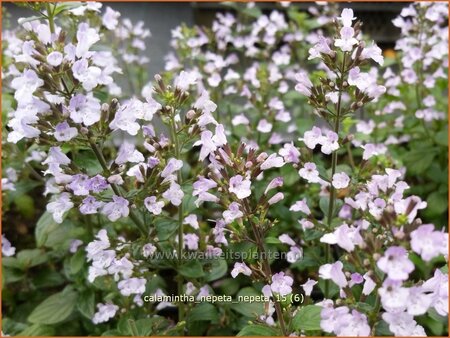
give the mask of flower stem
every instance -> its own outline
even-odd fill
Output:
[[[271,283],[272,273],[271,268],[265,248],[264,243],[258,228],[256,224],[250,219],[252,214],[249,209],[248,202],[247,204],[245,200],[244,206],[247,212],[249,223],[251,224],[257,246],[259,251],[262,256],[262,263],[265,276],[268,283]],[[284,321],[283,312],[281,307],[280,302],[274,299],[274,304],[281,330],[284,337],[288,336],[285,323]]]
[[[178,244],[177,251],[178,263],[179,267],[182,265],[183,259],[184,233],[183,224],[183,203],[181,203],[178,208]],[[180,159],[180,154],[181,150],[179,146],[179,143],[177,135],[176,124],[173,116],[170,121],[170,125],[172,141],[174,145],[174,150],[176,159]],[[184,303],[180,302],[178,309],[178,322],[183,321],[185,314]],[[178,294],[181,295],[183,291],[183,279],[182,275],[178,272],[177,281]],[[182,187],[182,174],[180,169],[177,173],[178,184]]]
[[[336,108],[334,131],[337,134],[339,134],[340,123],[341,107],[341,102],[343,90],[344,79],[346,59],[346,52],[344,52],[341,70],[341,75],[339,81],[339,89],[338,100]],[[327,220],[327,224],[328,230],[331,230],[331,224],[333,216],[336,197],[336,190],[331,183],[330,190],[330,195],[328,211]],[[331,181],[336,171],[337,163],[337,150],[332,153],[331,176],[330,181]],[[330,262],[331,258],[329,245],[326,245],[325,249],[326,263]],[[329,298],[329,280],[325,280],[325,298]]]
[[[46,3],[47,16],[49,24],[50,31],[52,34],[55,33],[54,16],[53,17],[54,12],[50,10],[50,4],[48,3]],[[55,4],[54,6],[56,6]]]

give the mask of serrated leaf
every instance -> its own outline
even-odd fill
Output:
[[[321,330],[320,323],[321,318],[320,315],[322,307],[314,305],[308,305],[303,307],[297,312],[292,321],[292,325],[295,330],[306,330],[304,331]]]
[[[219,316],[216,307],[210,303],[201,303],[193,308],[190,313],[189,316],[188,320],[191,321],[209,321],[215,323],[219,322]]]

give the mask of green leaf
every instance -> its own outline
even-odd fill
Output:
[[[375,331],[375,336],[392,336],[392,332],[389,329],[389,327],[387,323],[383,321],[380,321],[376,323],[374,327]]]
[[[78,250],[70,259],[70,272],[73,274],[75,274],[81,270],[84,265],[86,261],[85,254],[83,250]]]
[[[206,274],[205,280],[206,282],[210,282],[218,279],[222,277],[227,273],[228,267],[227,262],[223,259],[214,259],[212,260],[211,261],[211,268]]]
[[[18,262],[23,269],[25,269],[39,265],[45,263],[48,259],[48,254],[43,251],[39,249],[26,249],[28,250],[23,250],[18,253],[16,257]]]
[[[274,237],[267,237],[265,240],[266,243],[269,244],[280,244],[281,242],[278,238]]]
[[[59,224],[55,222],[52,216],[52,214],[47,211],[42,214],[36,225],[35,232],[35,234],[37,247],[41,247],[44,246],[49,234],[59,226]]]
[[[428,196],[427,201],[428,206],[427,211],[434,215],[438,215],[444,213],[448,208],[448,203],[447,194],[444,194],[437,191],[434,191]]]
[[[160,241],[164,241],[168,239],[173,236],[173,234],[177,231],[178,227],[178,222],[174,220],[166,219],[160,219],[155,222],[155,223],[157,234],[158,237]]]
[[[279,336],[280,334],[279,330],[275,328],[260,324],[251,324],[249,325],[244,327],[237,335],[238,336]]]
[[[78,298],[77,304],[77,308],[80,313],[87,318],[87,319],[92,320],[93,317],[95,312],[95,294],[93,290],[89,289],[85,290],[86,291],[81,292]]]
[[[188,320],[191,321],[207,321],[215,323],[219,323],[219,315],[215,306],[210,303],[201,303],[193,308],[190,313],[189,316]]]
[[[50,326],[37,324],[33,324],[22,331],[22,332],[18,333],[18,336],[54,336],[55,330],[54,328]]]
[[[188,278],[199,278],[205,276],[202,266],[200,262],[195,260],[190,260],[182,265],[179,269],[179,272],[184,276]]]
[[[320,315],[322,307],[314,305],[308,305],[303,307],[297,312],[292,321],[292,325],[295,330],[304,330],[308,331],[315,330],[321,330],[320,323],[320,319],[321,319]]]
[[[253,318],[256,316],[262,315],[264,312],[264,302],[239,302],[231,305],[231,308],[235,311],[247,317]],[[252,287],[247,287],[240,290],[237,294],[236,299],[240,296],[258,296],[262,295]]]
[[[101,165],[98,160],[93,151],[89,150],[85,150],[87,151],[82,151],[78,152],[76,156],[74,156],[73,161],[78,167],[82,168],[83,171],[90,176],[94,176],[95,175],[103,172]]]
[[[445,129],[440,131],[434,135],[434,136],[436,143],[445,147],[448,147],[448,128],[446,127]]]
[[[45,300],[36,307],[29,316],[28,319],[29,322],[37,324],[45,324],[50,325],[62,322],[70,316],[74,310],[77,298],[77,293],[72,289],[69,288],[63,291],[52,295]]]

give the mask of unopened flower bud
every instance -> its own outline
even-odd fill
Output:
[[[264,152],[262,152],[256,159],[257,162],[260,163],[266,160],[268,156],[268,154]]]
[[[252,167],[253,166],[253,162],[249,161],[248,160],[245,164],[245,167],[248,169]]]
[[[374,253],[373,256],[373,258],[376,262],[379,258],[380,260],[381,255],[378,253]]]
[[[193,119],[195,117],[196,113],[195,111],[191,109],[192,110],[189,110],[186,114],[186,118],[189,120]]]
[[[114,184],[120,185],[124,183],[123,179],[122,179],[121,175],[117,174],[116,175],[112,175],[107,179],[109,183]]]
[[[87,135],[89,132],[88,128],[84,127],[81,127],[80,129],[80,133],[84,135]]]

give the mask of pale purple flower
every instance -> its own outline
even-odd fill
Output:
[[[338,336],[345,336],[349,337],[354,336],[370,336],[371,332],[371,327],[369,326],[367,316],[355,310],[352,310],[349,317],[346,316],[346,320],[348,317],[348,321],[341,318],[340,324],[335,327],[334,333]]]
[[[327,130],[324,135],[320,138],[321,149],[322,153],[327,154],[327,155],[338,149],[339,149],[338,139],[339,139],[338,135],[334,132],[330,130]]]
[[[51,147],[48,153],[47,159],[41,163],[44,164],[49,164],[66,165],[70,164],[71,160],[63,153],[60,147]]]
[[[162,171],[160,175],[162,176],[160,177],[166,178],[171,175],[175,172],[181,169],[183,165],[183,161],[174,158],[170,158],[168,162],[165,167]]]
[[[229,183],[229,191],[237,196],[238,199],[243,199],[251,195],[251,183],[250,179],[242,177],[241,175],[238,175],[231,177]]]
[[[314,228],[314,223],[313,223],[310,221],[306,219],[303,219],[299,220],[299,222],[303,230],[311,229]]]
[[[353,28],[344,26],[340,30],[340,38],[335,40],[334,46],[338,47],[344,52],[348,52],[352,51],[354,45],[358,43],[358,41],[354,36],[355,33]]]
[[[101,108],[100,101],[91,94],[87,95],[78,94],[70,99],[68,109],[70,113],[70,118],[76,123],[82,123],[86,126],[90,126],[99,121],[101,117]]]
[[[269,133],[272,129],[273,125],[270,123],[265,119],[261,119],[258,124],[256,129],[260,132],[263,133]]]
[[[108,270],[108,274],[113,275],[114,275],[114,280],[117,281],[119,280],[119,274],[121,274],[123,279],[125,279],[130,278],[133,272],[133,268],[134,266],[132,262],[126,257],[119,258],[121,259],[114,258],[107,270]]]
[[[343,189],[348,187],[350,180],[349,176],[346,173],[342,172],[340,173],[335,173],[333,176],[332,181],[332,185],[337,189]]]
[[[277,293],[281,296],[289,295],[292,291],[292,287],[293,281],[292,277],[288,276],[283,272],[275,273],[272,277],[272,282],[270,286],[272,292]]]
[[[165,204],[164,201],[157,201],[157,197],[155,196],[151,196],[144,199],[144,205],[149,212],[155,215],[160,215]]]
[[[294,263],[301,259],[303,256],[303,251],[300,247],[296,246],[291,246],[290,251],[288,252],[286,256],[286,260],[290,263]]]
[[[426,313],[431,306],[433,302],[433,295],[429,293],[421,286],[413,286],[408,289],[409,292],[409,296],[407,300],[406,310],[408,314],[416,316],[422,315]]]
[[[109,30],[113,30],[117,27],[118,23],[118,19],[120,16],[120,12],[115,11],[109,7],[107,7],[105,12],[102,17],[102,24]]]
[[[317,42],[313,47],[309,49],[309,55],[308,60],[309,60],[320,57],[322,53],[323,54],[331,55],[335,55],[335,53],[330,47],[328,43],[328,40],[323,36],[319,36]]]
[[[174,80],[175,87],[182,91],[187,91],[189,88],[189,86],[195,84],[197,81],[197,77],[198,77],[196,73],[192,72],[181,71],[181,72],[178,77]]]
[[[355,248],[356,244],[361,247],[364,245],[364,241],[359,232],[360,231],[359,227],[349,227],[345,222],[343,224],[336,228],[334,232],[323,235],[320,239],[320,242],[330,244],[336,244],[348,252],[352,252]]]
[[[210,290],[208,285],[205,285],[199,289],[199,294],[198,292],[196,300],[200,300],[203,298],[201,297],[206,297],[210,295]]]
[[[10,241],[6,238],[4,234],[2,234],[2,255],[6,257],[9,257],[14,255],[16,251],[16,248],[12,246]]]
[[[362,293],[367,296],[368,295],[375,289],[376,285],[376,284],[373,280],[369,275],[368,273],[367,273],[363,275],[364,283]]]
[[[341,16],[337,18],[343,23],[341,24],[345,27],[351,27],[352,25],[352,21],[356,19],[356,17],[354,17],[353,9],[349,8],[344,8],[341,13]]]
[[[72,180],[70,184],[69,183],[68,188],[72,190],[74,195],[79,196],[85,196],[89,194],[89,183],[90,181],[88,176],[83,174],[78,174],[73,176],[72,175]]]
[[[397,214],[401,214],[406,215],[408,220],[409,223],[412,223],[416,217],[419,210],[423,209],[427,207],[427,202],[421,200],[420,197],[416,196],[413,195],[401,200],[394,203],[394,209]],[[413,205],[413,207],[409,208],[410,205]],[[407,210],[410,213],[406,214]]]
[[[434,276],[426,281],[422,286],[423,290],[431,293],[433,297],[432,306],[440,316],[448,316],[449,304],[449,295],[448,278],[448,274],[442,273],[439,269],[435,269]]]
[[[146,258],[150,257],[151,256],[156,252],[157,248],[153,244],[149,243],[146,243],[142,248],[142,255]]]
[[[138,132],[141,128],[141,125],[136,121],[138,118],[138,112],[143,109],[142,107],[143,103],[138,100],[134,99],[119,107],[114,116],[114,119],[109,123],[109,128],[115,131],[120,130],[127,132],[130,136],[136,136]]]
[[[64,192],[59,195],[56,198],[53,202],[48,203],[46,210],[52,214],[54,221],[58,223],[62,223],[64,214],[71,209],[74,205],[71,200],[70,198],[70,194],[66,192]]]
[[[368,143],[360,147],[364,149],[363,156],[363,160],[367,160],[372,157],[375,156],[381,155],[386,153],[387,149],[387,147],[383,144],[374,144]]]
[[[234,265],[234,267],[231,272],[231,276],[234,278],[235,278],[240,274],[247,275],[245,276],[250,276],[252,272],[250,268],[244,263],[242,262],[243,263],[236,262]]]
[[[216,187],[217,183],[212,180],[206,178],[202,176],[199,176],[197,181],[193,183],[193,196],[198,196],[197,201],[196,199],[195,203],[198,207],[201,203],[205,201],[216,202],[219,200],[217,197],[212,194],[208,192],[208,190]]]
[[[334,333],[338,330],[342,323],[349,322],[351,318],[348,307],[342,306],[337,308],[333,308],[332,302],[329,306],[323,306],[320,316],[321,316],[320,326],[323,331],[329,333]]]
[[[405,312],[386,312],[382,314],[383,320],[387,323],[391,332],[396,336],[403,336],[407,337],[418,336],[427,336],[423,327],[417,324],[412,315]]]
[[[190,250],[197,250],[198,248],[199,237],[195,234],[190,233],[184,235],[184,246],[188,248]]]
[[[113,318],[119,309],[120,308],[116,305],[109,303],[104,304],[100,302],[97,306],[98,310],[94,315],[95,316],[91,319],[94,324],[98,324],[102,323],[107,322],[112,318]]]
[[[414,265],[408,258],[408,254],[406,250],[402,247],[396,246],[392,246],[386,250],[384,255],[377,261],[377,265],[379,269],[387,274],[388,278],[392,280],[396,280],[400,281],[407,280],[409,275],[414,269]]]
[[[411,238],[411,247],[413,251],[420,255],[423,260],[428,262],[435,257],[442,255],[448,255],[448,234],[442,231],[434,231],[434,224],[425,224],[420,226],[410,234]]]
[[[105,190],[109,187],[109,185],[106,179],[102,176],[98,174],[99,175],[93,176],[95,177],[90,178],[88,185],[88,189],[93,192],[95,193],[99,193]]]
[[[342,272],[343,266],[342,262],[338,261],[332,264],[327,264],[320,266],[319,271],[319,277],[326,280],[330,279],[337,285],[341,288],[342,288],[348,285],[347,280],[343,271]]]
[[[293,144],[293,142],[289,143],[287,143],[278,151],[279,155],[283,157],[284,161],[287,163],[299,163],[300,152],[299,151]]]
[[[282,157],[277,156],[276,154],[271,154],[261,165],[261,170],[265,170],[276,167],[277,168],[278,168],[282,167],[285,163]]]
[[[77,38],[76,52],[76,56],[80,58],[85,57],[89,50],[91,46],[101,39],[95,28],[90,28],[88,24],[83,22],[79,24],[76,36]]]
[[[213,135],[211,131],[207,130],[206,130],[201,133],[200,141],[198,141],[194,144],[195,146],[200,145],[202,146],[200,150],[199,160],[202,161],[217,149],[217,147],[214,143],[212,137],[213,139]]]
[[[235,220],[244,216],[243,212],[239,209],[240,205],[236,202],[233,202],[229,205],[228,210],[223,211],[223,217],[226,224],[232,223]]]
[[[116,222],[119,218],[123,217],[127,217],[129,214],[129,206],[128,208],[129,203],[125,198],[115,195],[112,196],[112,201],[105,204],[103,208],[102,209],[102,213],[112,222]]]
[[[315,148],[317,144],[321,144],[322,137],[322,133],[321,129],[315,126],[310,130],[305,132],[303,138],[298,140],[303,141],[308,148],[313,149]]]
[[[367,204],[369,209],[369,213],[377,219],[378,219],[381,217],[385,207],[386,207],[386,203],[383,199],[379,198],[377,198],[373,201],[371,201]]]
[[[175,206],[179,206],[182,202],[183,196],[184,198],[184,193],[181,188],[180,185],[174,182],[171,182],[169,189],[165,191],[162,195],[162,197],[168,200]]]
[[[313,85],[309,78],[307,73],[304,71],[300,71],[299,73],[295,74],[295,79],[297,82],[296,87],[295,85],[295,90],[304,95],[308,97],[311,95],[311,89]]]
[[[56,67],[60,65],[62,62],[63,58],[63,54],[57,51],[52,51],[54,52],[49,53],[46,59],[49,65]]]
[[[187,224],[191,226],[194,229],[199,229],[199,225],[198,221],[197,216],[196,214],[191,214],[187,216],[186,216],[183,221],[183,224]]]
[[[101,68],[94,66],[89,66],[88,59],[84,58],[74,62],[72,66],[72,71],[73,77],[79,81],[82,85],[84,90],[88,91],[92,91],[101,82],[101,78],[102,72]]]
[[[265,190],[264,194],[266,194],[271,190],[278,187],[282,186],[284,181],[283,177],[280,176],[275,178],[270,182]]]
[[[83,244],[83,241],[82,241],[78,239],[72,239],[69,245],[69,252],[71,253],[75,253],[77,252],[79,247]]]
[[[283,234],[278,237],[281,243],[287,244],[291,246],[295,246],[296,244],[294,240],[288,235],[287,234]]]
[[[118,283],[118,287],[120,291],[120,293],[124,296],[129,296],[132,294],[137,294],[142,295],[145,291],[146,279],[142,278],[137,278],[133,277],[133,278],[124,279]]]
[[[299,211],[307,215],[311,214],[311,212],[307,204],[306,198],[302,198],[304,199],[297,201],[291,206],[289,210],[292,211]]]
[[[82,203],[79,207],[80,212],[83,214],[95,214],[99,211],[97,210],[102,207],[104,203],[100,201],[98,201],[92,196],[88,196],[84,199],[83,199]]]
[[[133,144],[125,141],[121,146],[118,153],[116,160],[115,158],[115,163],[120,165],[128,162],[137,163],[143,162],[146,160],[145,159],[142,153],[137,150]]]
[[[384,61],[383,55],[382,54],[382,50],[373,42],[372,41],[372,45],[368,47],[365,47],[361,53],[360,59],[371,59],[378,63],[381,67],[383,65]]]
[[[305,163],[303,168],[299,169],[299,176],[311,183],[317,183],[321,181],[318,170],[317,169],[316,164],[312,162],[309,162]]]
[[[312,292],[313,288],[318,282],[314,280],[308,278],[308,279],[305,283],[301,285],[304,291],[305,295],[306,296],[310,296]]]

